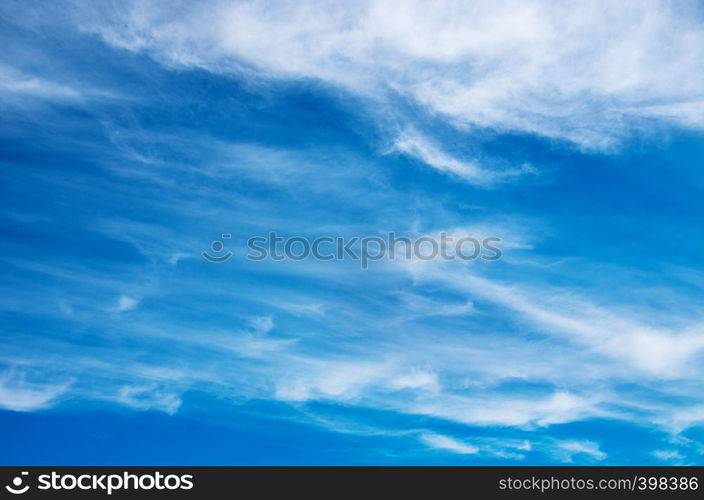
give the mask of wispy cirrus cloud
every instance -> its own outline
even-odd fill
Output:
[[[3,98],[7,99],[13,96],[20,97],[24,96],[42,100],[79,100],[82,96],[81,92],[70,86],[56,82],[50,81],[43,78],[27,74],[6,65],[0,65],[0,94]]]
[[[480,165],[476,160],[463,160],[450,155],[439,149],[426,138],[416,133],[410,133],[406,132],[399,136],[394,143],[393,150],[418,159],[438,171],[470,183],[485,187],[493,186],[497,183],[515,178],[531,171],[530,167],[525,165],[518,169],[500,170]]]
[[[479,448],[447,436],[438,434],[427,433],[421,435],[421,440],[430,447],[436,449],[445,450],[459,454],[475,454],[479,452]]]
[[[532,133],[573,142],[584,148],[611,148],[635,129],[644,126],[642,119],[657,119],[699,128],[701,121],[697,114],[702,97],[699,81],[704,71],[704,36],[699,28],[702,12],[696,1],[673,4],[654,0],[645,2],[556,3],[545,1],[521,2],[440,2],[429,12],[423,1],[405,3],[401,9],[396,1],[360,2],[352,9],[342,9],[336,2],[214,3],[205,9],[182,4],[168,10],[161,2],[131,2],[109,19],[89,8],[78,9],[75,19],[82,30],[99,34],[105,41],[120,48],[147,53],[168,65],[201,67],[219,73],[252,74],[282,78],[315,78],[375,98],[390,91],[409,99],[461,127],[475,126]],[[471,164],[464,164],[462,172],[476,174]],[[442,164],[462,165],[453,161]]]
[[[33,382],[28,380],[20,370],[16,369],[9,369],[0,374],[0,408],[18,411],[34,411],[43,409],[52,406],[57,398],[67,392],[70,384],[49,384],[42,382]]]
[[[601,461],[607,458],[607,454],[600,450],[598,444],[590,441],[558,441],[554,449],[554,453],[558,455],[563,462],[571,463],[579,455],[586,456],[595,461]]]

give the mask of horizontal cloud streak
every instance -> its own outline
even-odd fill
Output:
[[[290,78],[315,78],[376,98],[386,89],[408,98],[460,126],[468,125],[526,132],[573,142],[585,148],[611,148],[633,130],[643,127],[642,119],[658,119],[686,126],[701,127],[702,87],[696,83],[704,76],[704,35],[701,30],[702,11],[696,2],[627,1],[621,2],[466,2],[449,0],[437,3],[429,10],[425,2],[358,2],[352,10],[333,2],[254,2],[230,4],[216,1],[205,8],[180,4],[176,9],[159,2],[132,2],[110,19],[82,8],[76,22],[86,31],[97,33],[114,46],[148,53],[169,65],[202,67],[218,73],[249,74],[253,69],[260,75]]]

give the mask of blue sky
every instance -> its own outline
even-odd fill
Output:
[[[283,2],[5,2],[0,7],[0,270],[0,418],[1,464],[699,464],[704,453],[702,220],[704,192],[704,12],[698,2],[432,2]],[[501,237],[503,256],[499,261],[382,260],[363,270],[353,261],[248,261],[245,240],[272,231],[285,236],[379,236],[391,231],[412,238],[441,233]],[[217,265],[200,257],[225,232],[232,259]]]

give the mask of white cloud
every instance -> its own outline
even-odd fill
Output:
[[[68,81],[62,81],[60,76],[29,73],[0,62],[0,102],[4,101],[14,104],[26,104],[32,102],[64,102],[76,104],[88,99],[110,99],[121,98],[119,94],[90,86],[69,78]]]
[[[428,370],[412,369],[410,372],[402,374],[391,380],[390,385],[393,389],[401,390],[402,389],[421,389],[421,388],[433,391],[437,391],[440,388],[437,374]]]
[[[656,450],[652,452],[655,457],[663,461],[669,462],[682,460],[684,457],[676,450]]]
[[[181,400],[180,396],[172,392],[160,389],[153,383],[148,385],[126,385],[119,388],[118,393],[114,399],[117,402],[137,409],[148,410],[157,410],[172,414],[176,413],[181,404]]]
[[[274,327],[274,319],[270,316],[257,316],[250,319],[250,324],[256,333],[261,334],[265,334],[271,331]]]
[[[160,2],[130,2],[124,9],[110,12],[110,18],[86,7],[76,17],[84,30],[100,34],[108,43],[131,50],[146,52],[169,65],[201,67],[220,73],[234,72],[267,77],[316,78],[374,98],[392,92],[422,106],[459,127],[478,126],[540,134],[547,137],[565,139],[587,148],[609,148],[647,120],[658,119],[684,126],[702,127],[702,89],[699,83],[704,76],[704,34],[700,27],[702,12],[696,2],[635,1],[607,2],[494,1],[474,2],[451,0],[429,3],[419,0],[400,3],[390,0],[357,2],[353,8],[342,8],[337,2],[311,1],[270,2],[266,1],[169,6]],[[474,165],[424,151],[436,167],[476,180],[481,171]]]
[[[0,376],[0,408],[18,411],[34,411],[49,407],[54,401],[57,398],[66,391],[68,385],[58,385],[38,384],[29,382],[22,377],[10,371]]]
[[[444,435],[432,433],[425,433],[421,435],[421,440],[427,445],[432,448],[449,451],[458,454],[476,454],[480,451],[478,447],[474,446]]]
[[[515,426],[519,427],[536,426],[543,426],[583,419],[596,414],[597,400],[584,398],[565,392],[557,392],[541,399],[518,397],[507,395],[484,395],[472,397],[459,396],[444,393],[435,398],[425,398],[416,402],[406,403],[403,412],[415,413],[472,425]]]
[[[279,399],[287,401],[302,401],[320,399],[344,401],[357,397],[371,386],[385,379],[391,370],[390,366],[384,363],[344,362],[327,362],[320,360],[308,359],[303,366],[306,372],[292,377],[283,377],[276,386],[275,396]]]
[[[635,318],[608,307],[595,304],[587,298],[579,297],[569,289],[551,288],[534,289],[515,285],[508,285],[481,277],[468,268],[446,268],[429,261],[421,262],[403,263],[416,279],[441,282],[457,290],[463,290],[471,297],[480,297],[503,307],[558,338],[572,343],[584,345],[601,355],[622,360],[642,372],[653,377],[678,378],[690,367],[693,360],[704,351],[704,341],[698,321],[680,324],[678,328],[654,327],[660,312],[642,311],[640,317]]]
[[[580,455],[586,456],[594,460],[601,461],[607,458],[607,454],[602,451],[601,450],[598,444],[590,441],[570,440],[566,441],[560,441],[556,442],[555,447],[553,451],[556,457],[564,462],[570,463],[574,461],[575,456]]]
[[[287,374],[280,379],[276,387],[275,398],[288,401],[303,401],[320,399],[344,402],[354,400],[363,405],[376,405],[375,398],[377,394],[384,394],[388,396],[389,392],[410,390],[416,393],[436,393],[440,388],[437,374],[430,370],[415,367],[407,368],[390,361],[376,361],[357,359],[352,359],[341,361],[332,361],[307,357],[287,358],[287,366],[296,368],[296,375]],[[393,407],[395,398],[389,397],[386,403],[379,402],[382,406]]]
[[[472,161],[463,161],[453,157],[443,152],[433,145],[426,139],[418,135],[402,135],[394,142],[394,150],[418,158],[426,164],[441,172],[450,174],[458,177],[468,182],[483,185],[489,185],[495,182],[499,176],[492,171],[483,169],[479,165]]]
[[[658,418],[658,423],[667,427],[674,433],[679,433],[695,425],[702,424],[704,423],[704,404],[699,404],[695,405],[685,406],[673,410],[667,415],[659,419]]]
[[[75,100],[82,97],[81,93],[72,87],[38,77],[25,74],[13,68],[0,64],[0,96],[8,97],[12,95],[21,96],[29,96],[43,99],[64,100]]]
[[[400,321],[411,321],[419,318],[430,317],[447,317],[471,315],[474,311],[474,304],[470,301],[454,301],[433,299],[419,294],[415,294],[403,291],[397,294],[403,305],[399,309],[399,313],[403,312],[403,314],[398,314]]]
[[[288,312],[297,316],[324,316],[326,312],[326,308],[323,304],[317,303],[298,303],[278,302],[274,305]]]
[[[123,295],[119,297],[116,304],[114,308],[116,312],[123,312],[135,309],[138,305],[139,301],[135,298]]]

